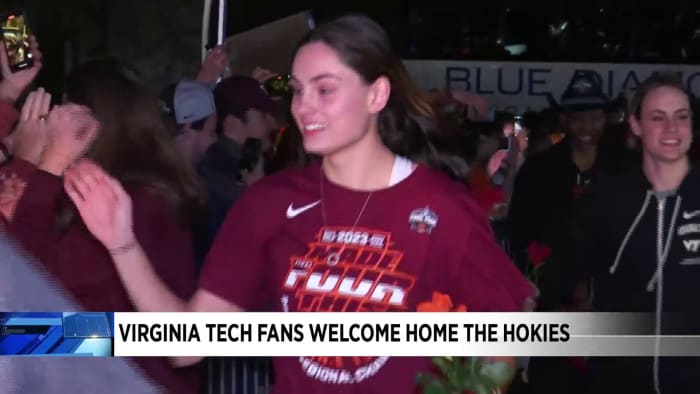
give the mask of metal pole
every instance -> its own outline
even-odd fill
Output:
[[[211,0],[204,0],[204,4],[202,24],[201,54],[201,61],[205,60],[207,53],[207,49],[206,47],[208,43],[209,31],[209,24],[211,12]]]
[[[226,8],[226,0],[219,0],[218,19],[218,26],[217,45],[222,45],[224,41],[225,35]]]
[[[217,46],[221,46],[224,42],[226,31],[226,21],[227,17],[226,6],[227,0],[219,0],[218,15]],[[217,80],[217,84],[221,82],[223,76],[219,76]]]

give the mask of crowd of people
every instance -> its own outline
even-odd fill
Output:
[[[697,233],[693,141],[691,98],[672,76],[658,75],[643,83],[622,112],[604,93],[594,74],[577,74],[555,107],[545,112],[491,123],[473,122],[466,111],[445,115],[454,97],[422,91],[412,82],[381,26],[364,16],[344,16],[316,27],[298,46],[290,72],[291,96],[278,97],[264,87],[277,74],[260,69],[252,76],[231,76],[217,83],[229,61],[222,47],[211,51],[196,76],[178,81],[157,95],[145,87],[128,65],[111,58],[91,61],[69,72],[61,101],[40,88],[27,93],[43,62],[36,39],[30,40],[35,63],[30,69],[12,73],[3,50],[0,89],[0,227],[88,311],[254,311],[307,312],[412,311],[438,291],[472,311],[642,311],[655,313],[658,333],[664,332],[664,311],[691,312],[700,250],[683,246]],[[596,360],[532,359],[512,392],[555,393],[690,393],[698,386],[697,360],[656,358]],[[433,367],[427,358],[319,358],[275,358],[273,392],[418,392],[414,376]],[[198,393],[202,376],[198,358],[138,358],[136,363],[168,393]],[[306,277],[340,270],[389,279],[395,294],[378,301],[330,288],[308,290]],[[369,365],[379,366],[361,382],[321,381],[310,367],[353,373]],[[527,276],[532,244],[545,245],[553,250],[535,284]],[[358,260],[341,251],[351,248],[396,257],[390,264]]]

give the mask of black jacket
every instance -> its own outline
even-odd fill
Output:
[[[572,160],[571,146],[567,138],[548,150],[528,158],[520,169],[515,181],[511,205],[509,210],[508,227],[513,247],[517,249],[524,249],[533,241],[538,241],[550,245],[554,244],[561,233],[562,228],[568,225],[572,217],[576,191],[577,186],[585,186],[592,173],[581,173]]]
[[[539,286],[541,295],[538,301],[539,310],[548,311],[570,306],[573,302],[570,296],[575,285],[572,281],[572,265],[570,260],[571,246],[570,231],[575,215],[578,199],[594,179],[600,175],[619,174],[630,166],[637,165],[637,153],[627,150],[624,146],[624,140],[619,138],[620,133],[614,134],[610,132],[601,137],[596,162],[590,170],[581,172],[573,161],[571,141],[568,137],[550,149],[528,159],[519,171],[514,187],[507,226],[515,260],[523,270],[528,262],[527,255],[523,252],[531,242],[536,241],[547,245],[553,248],[553,254],[539,270]]]
[[[638,162],[635,168],[617,176],[599,176],[581,201],[575,228],[575,244],[572,257],[577,263],[578,276],[592,279],[593,308],[597,311],[622,312],[651,312],[654,316],[656,334],[680,334],[675,327],[672,332],[667,317],[675,313],[685,313],[696,317],[700,308],[700,170],[696,168],[689,173],[678,190],[660,194],[654,193]],[[596,393],[621,392],[679,394],[700,392],[700,359],[696,358],[654,358],[593,360]],[[696,323],[689,321],[693,326],[692,331],[697,329]],[[683,334],[700,334],[700,332],[683,332]]]
[[[537,285],[540,291],[538,302],[538,310],[543,311],[557,310],[572,303],[569,296],[572,292],[573,283],[569,281],[562,281],[562,277],[570,277],[571,262],[560,256],[568,254],[568,231],[574,216],[575,201],[594,175],[595,169],[582,173],[572,160],[572,148],[568,138],[546,151],[528,158],[521,168],[516,178],[507,222],[507,226],[511,244],[511,254],[517,265],[524,271],[528,270],[529,260],[526,250],[529,244],[535,241],[551,247],[555,253],[539,269]]]
[[[202,266],[213,242],[228,212],[238,198],[246,189],[246,185],[240,178],[240,165],[243,155],[243,149],[241,145],[227,137],[221,136],[207,151],[196,167],[197,171],[206,193],[207,199],[207,212],[194,227],[193,236],[198,267]]]

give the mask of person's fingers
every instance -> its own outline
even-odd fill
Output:
[[[95,191],[101,196],[106,199],[109,199],[112,203],[117,204],[120,200],[120,196],[113,186],[109,181],[109,177],[104,174],[105,173],[100,172],[95,179]]]
[[[36,91],[31,91],[28,95],[22,108],[20,114],[20,121],[26,121],[32,119],[33,107],[36,99],[37,93]]]
[[[75,182],[76,176],[75,172],[69,169],[64,175],[64,188],[66,192],[79,209],[81,208],[81,205],[85,203],[85,198],[80,192]]]
[[[103,195],[108,196],[117,202],[125,196],[127,196],[120,184],[108,174],[97,164],[87,159],[81,159],[76,165],[76,170],[80,172],[84,178],[91,178],[93,183],[89,186],[94,189],[99,191]]]
[[[51,99],[52,97],[50,93],[46,92],[44,92],[41,96],[40,98],[41,100],[39,104],[39,116],[44,118],[45,119],[48,115],[50,111],[51,105]]]
[[[33,99],[30,103],[29,114],[29,120],[38,120],[42,115],[46,115],[42,112],[43,108],[44,96],[47,94],[43,88],[38,88],[35,92]]]
[[[130,198],[128,194],[123,187],[117,180],[110,176],[105,176],[105,181],[107,185],[109,185],[117,200],[121,204],[130,204]]]
[[[70,181],[73,186],[77,192],[81,195],[83,199],[87,200],[90,194],[91,189],[91,185],[87,182],[80,170],[76,169],[75,170],[70,178]]]
[[[106,175],[103,169],[98,165],[92,161],[87,159],[81,159],[75,164],[74,168],[81,176],[86,177],[90,177],[96,180],[103,179]]]

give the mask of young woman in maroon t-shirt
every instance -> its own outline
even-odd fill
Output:
[[[466,168],[460,158],[443,153],[446,140],[433,125],[433,113],[409,78],[399,59],[392,54],[387,36],[380,26],[365,17],[353,16],[338,19],[312,31],[299,48],[293,63],[293,115],[303,135],[304,149],[323,158],[323,162],[281,172],[257,183],[242,197],[230,213],[208,257],[197,293],[189,300],[178,299],[158,278],[132,233],[130,201],[119,185],[89,162],[75,167],[66,178],[66,187],[91,231],[113,252],[114,262],[139,311],[234,311],[272,309],[279,311],[415,311],[417,304],[430,299],[434,290],[449,295],[456,304],[465,304],[471,311],[517,311],[526,308],[534,291],[495,242],[483,212],[469,196],[464,185],[438,170],[443,169],[454,177],[464,177]],[[275,392],[297,393],[336,392],[414,392],[416,373],[432,368],[428,358],[301,358],[275,358]],[[197,360],[189,358],[180,360],[184,365]]]

